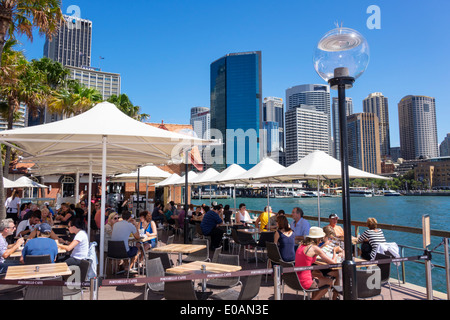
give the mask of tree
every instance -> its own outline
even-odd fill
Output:
[[[134,106],[130,99],[129,98],[126,94],[120,94],[119,96],[113,95],[108,99],[106,100],[111,103],[112,103],[117,106],[117,108],[130,117],[136,120],[140,121],[144,121],[150,117],[149,115],[144,113],[140,113],[140,107],[138,106]]]

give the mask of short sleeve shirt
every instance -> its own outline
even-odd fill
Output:
[[[125,247],[127,251],[129,251],[128,238],[129,240],[130,234],[134,234],[138,231],[137,230],[135,225],[127,221],[122,220],[114,224],[113,231],[112,230],[111,240],[114,241],[124,241]]]
[[[75,240],[80,242],[75,246],[75,247],[72,252],[71,257],[80,260],[87,259],[89,250],[89,242],[88,237],[86,232],[82,230],[80,230],[76,235],[74,239]]]
[[[3,257],[4,252],[8,249],[8,244],[5,238],[0,234],[0,263],[3,263],[5,259]]]
[[[290,226],[292,230],[293,230],[296,237],[301,236],[305,236],[309,234],[310,225],[308,221],[303,218],[301,218],[296,224],[295,221],[292,222]]]

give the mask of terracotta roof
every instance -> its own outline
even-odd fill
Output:
[[[192,125],[188,124],[174,124],[164,123],[163,121],[160,123],[147,123],[145,124],[150,125],[161,129],[166,130],[173,132],[178,132],[181,130],[190,129],[188,130],[193,130],[193,129]]]
[[[12,174],[26,174],[28,173],[28,169],[34,166],[34,163],[19,163],[19,160],[13,160],[15,161],[11,161],[9,165],[9,173]]]

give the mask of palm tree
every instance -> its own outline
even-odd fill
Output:
[[[61,0],[56,0],[0,0],[0,55],[3,50],[3,46],[5,45],[7,38],[14,39],[16,34],[25,35],[31,42],[33,39],[33,29],[37,28],[40,36],[45,35],[51,39],[52,35],[56,32],[60,24],[64,21],[61,9]]]
[[[117,106],[117,108],[127,115],[138,121],[144,121],[150,117],[149,115],[144,113],[140,113],[140,107],[138,106],[134,106],[129,98],[126,94],[120,94],[119,96],[113,95],[109,98],[106,100],[111,103],[112,103]]]

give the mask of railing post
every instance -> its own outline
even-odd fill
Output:
[[[90,280],[90,300],[98,300],[98,291],[99,279],[96,277],[95,277]]]
[[[450,272],[449,253],[449,240],[448,238],[444,238],[444,243],[445,261],[446,276],[447,292],[447,299],[450,300]]]
[[[281,300],[281,274],[280,267],[279,265],[275,265],[273,266],[274,284],[274,300]]]

